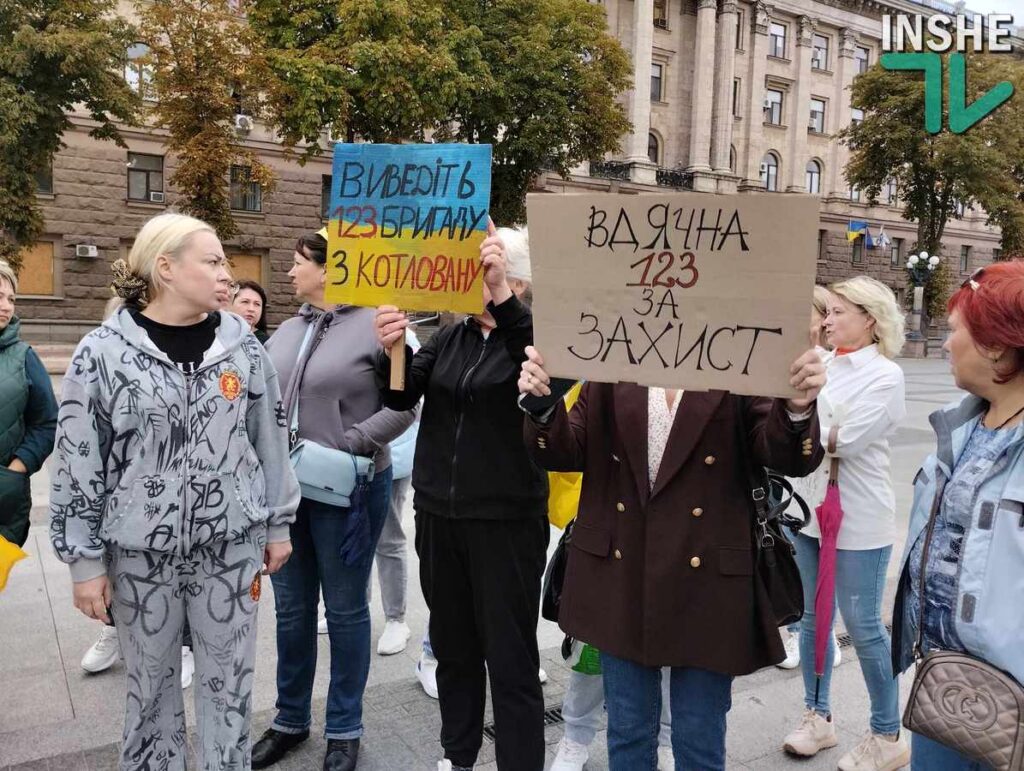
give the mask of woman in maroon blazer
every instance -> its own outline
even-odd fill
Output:
[[[755,600],[752,507],[740,453],[751,452],[753,461],[791,477],[811,473],[822,459],[814,401],[826,378],[818,354],[810,350],[791,367],[792,383],[804,396],[795,400],[742,397],[723,392],[684,392],[624,384],[587,383],[571,413],[556,409],[539,419],[525,421],[526,441],[537,463],[549,471],[584,471],[584,481],[578,517],[574,527],[558,622],[565,632],[600,649],[607,705],[609,758],[612,771],[656,769],[661,666],[671,666],[670,705],[676,766],[688,769],[725,769],[725,718],[730,707],[732,678],[781,661],[785,655],[773,614]],[[520,391],[546,396],[548,379],[539,353],[530,347],[519,384]],[[744,447],[738,436],[737,415],[740,410],[749,434]]]

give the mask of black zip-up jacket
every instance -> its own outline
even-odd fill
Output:
[[[414,504],[417,510],[440,516],[469,519],[519,519],[546,515],[548,488],[546,474],[534,464],[522,441],[524,413],[519,409],[517,384],[526,346],[532,344],[533,332],[531,312],[514,296],[498,306],[487,305],[497,325],[485,340],[479,325],[471,318],[441,329],[414,355],[407,345],[405,391],[392,391],[387,386],[390,361],[382,352],[378,364],[385,407],[408,411],[425,396],[413,467]]]

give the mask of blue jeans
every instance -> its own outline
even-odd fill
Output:
[[[362,736],[362,701],[370,664],[370,618],[367,597],[367,586],[374,553],[388,510],[391,482],[391,468],[376,474],[370,486],[367,504],[371,533],[371,547],[360,564],[349,566],[343,564],[339,553],[349,509],[335,507],[303,498],[291,528],[292,554],[285,566],[272,577],[277,621],[277,715],[271,727],[285,733],[300,733],[309,729],[311,722],[311,700],[317,660],[317,617],[319,597],[322,592],[326,609],[331,655],[330,682],[326,706],[326,739],[352,739]]]
[[[870,727],[873,734],[896,735],[900,729],[898,682],[894,677],[891,662],[891,639],[880,617],[887,568],[892,546],[870,550],[838,550],[836,564],[836,602],[856,651],[871,703]],[[814,643],[816,624],[814,606],[820,544],[818,540],[801,533],[795,537],[796,555],[804,591],[805,611],[801,623],[800,652],[805,691],[805,706],[823,715],[831,714],[829,693],[833,666],[834,651],[832,644],[827,644],[823,675],[819,679],[814,670]],[[835,610],[830,627],[834,628]]]
[[[913,733],[912,742],[911,771],[991,771],[989,766],[962,755],[956,751],[930,739]]]
[[[608,722],[608,750],[610,771],[654,771],[658,766],[657,753],[662,701],[661,668],[645,666],[601,652],[601,657]],[[725,769],[726,716],[731,706],[732,676],[692,668],[672,667],[670,677],[670,701],[672,744],[676,767],[690,771],[720,771]]]

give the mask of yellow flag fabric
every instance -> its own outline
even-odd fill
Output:
[[[560,529],[564,529],[569,522],[576,517],[582,486],[582,480],[583,474],[578,472],[552,472],[548,474],[550,490],[549,494],[548,515],[550,523]],[[579,396],[582,384],[578,382],[566,395],[564,399],[567,411],[571,410]]]
[[[0,592],[5,588],[10,570],[16,562],[28,556],[21,548],[0,536]]]
[[[847,231],[847,237],[848,241],[853,241],[860,237],[864,235],[862,231]]]

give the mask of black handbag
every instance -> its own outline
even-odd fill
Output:
[[[575,518],[567,524],[549,561],[545,571],[542,587],[542,595],[541,614],[544,619],[558,623],[558,614],[568,556],[568,547],[571,542],[571,536]]]
[[[804,612],[804,598],[803,587],[795,556],[795,548],[785,533],[785,528],[794,533],[810,522],[810,511],[807,505],[782,475],[763,467],[755,467],[752,462],[752,453],[743,415],[744,403],[737,403],[737,422],[740,435],[741,466],[749,487],[753,513],[753,530],[752,539],[755,556],[755,578],[761,582],[777,627],[786,626],[800,620]],[[792,501],[796,501],[803,515],[801,520],[785,514]]]

